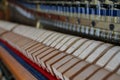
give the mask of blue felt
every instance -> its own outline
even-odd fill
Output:
[[[0,46],[2,46],[5,50],[9,52],[9,54],[13,56],[23,67],[24,65],[24,69],[25,68],[34,76],[39,80],[48,80],[45,76],[40,73],[30,65],[27,63],[21,58],[16,54],[9,48],[4,44],[0,42]]]

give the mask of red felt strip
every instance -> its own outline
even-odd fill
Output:
[[[0,38],[0,42],[4,43],[4,44],[12,50],[25,61],[30,65],[35,68],[35,69],[41,73],[46,77],[49,79],[47,80],[59,80],[54,76],[53,76],[45,70],[44,70],[35,63],[33,62],[25,56],[19,51],[13,47],[8,43],[5,41],[1,39]]]

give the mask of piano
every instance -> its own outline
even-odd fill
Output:
[[[81,1],[82,2],[77,2],[77,0],[74,4],[70,3],[67,3],[63,5],[57,3],[57,6],[59,6],[61,10],[62,8],[60,7],[70,7],[70,12],[72,7],[73,11],[77,6],[76,5],[80,4],[78,8],[77,8],[79,11],[79,7],[83,12],[84,13],[79,14],[75,11],[68,13],[63,11],[60,12],[58,8],[58,12],[54,13],[52,11],[56,7],[54,2],[50,4],[46,3],[43,1],[41,4],[42,8],[45,8],[41,11],[40,15],[42,15],[39,21],[44,26],[53,27],[57,26],[56,27],[56,29],[60,29],[62,30],[66,29],[70,31],[76,32],[78,31],[81,35],[79,36],[63,33],[56,31],[43,28],[38,29],[32,26],[25,25],[11,22],[5,21],[0,20],[0,59],[4,62],[15,77],[16,79],[21,80],[23,79],[28,80],[120,80],[120,48],[119,43],[120,45],[119,39],[120,41],[119,33],[120,31],[119,22],[116,22],[115,18],[119,19],[118,14],[117,17],[112,15],[112,12],[108,17],[105,13],[103,14],[99,14],[100,11],[107,11],[105,7],[111,6],[110,8],[110,12],[114,11],[114,8],[110,3],[114,5],[118,5],[119,1],[110,0],[97,0],[99,1],[94,0],[92,3],[91,0]],[[93,9],[96,8],[96,4],[101,9],[97,10],[99,15],[95,15]],[[52,5],[53,9],[51,9],[51,12],[48,9],[48,14],[46,9]],[[31,66],[29,70],[25,66],[23,67],[24,64]],[[17,58],[20,58],[24,63],[21,62],[21,64]],[[46,76],[43,78],[39,77],[37,74],[44,76]],[[10,53],[9,49],[13,51],[15,53]],[[85,14],[84,11],[84,6],[85,8],[87,12]],[[93,14],[89,14],[89,13],[92,9]],[[86,38],[86,36],[91,36],[91,38]],[[105,4],[106,2],[110,2],[109,4]],[[65,11],[66,11],[67,8],[65,8]],[[31,69],[33,70],[31,72],[30,69]],[[68,4],[73,4],[71,5]],[[102,9],[104,8],[105,10]]]

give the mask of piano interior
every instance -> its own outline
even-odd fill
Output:
[[[0,80],[120,80],[120,0],[61,0],[63,1],[57,0],[0,0]]]

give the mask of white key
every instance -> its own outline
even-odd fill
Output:
[[[39,30],[36,30],[35,33],[32,38],[34,40],[36,40],[38,37],[39,36],[41,35],[43,31]]]
[[[81,80],[79,79],[84,80],[88,80],[86,78],[93,74],[95,71],[99,69],[99,67],[94,65],[92,65],[90,66],[86,68],[85,69],[85,70],[81,71],[83,72],[80,72],[76,75],[75,76],[72,80]]]
[[[64,80],[73,80],[70,78],[74,78],[72,76],[76,75],[76,74],[82,70],[82,69],[88,65],[88,63],[84,61],[82,61],[76,64],[68,70],[63,74],[64,78]]]
[[[51,40],[50,38],[46,44],[47,46],[51,44],[53,41],[55,37],[56,39],[56,36],[60,34],[56,33],[52,36],[54,37],[51,37]]]
[[[58,49],[60,48],[60,47],[64,45],[67,41],[71,39],[73,36],[69,36],[65,37],[60,43],[57,43],[59,44],[54,47]]]
[[[61,66],[56,70],[56,75],[62,80],[64,80],[63,75],[63,74],[71,68],[77,63],[79,62],[79,59],[75,58],[72,59],[68,61],[68,62]]]
[[[82,60],[83,59],[85,58],[96,49],[96,47],[100,45],[101,44],[103,43],[99,41],[95,41],[85,49],[79,56]]]
[[[36,40],[45,33],[43,32],[45,31],[38,31],[40,32],[36,33],[40,35],[35,35],[35,39],[33,40]]]
[[[36,40],[37,39],[36,35],[40,35],[39,32],[40,31],[35,31],[32,37],[31,38],[31,39]]]
[[[46,32],[46,33],[42,35],[44,36],[42,36],[37,40],[40,42],[42,42],[52,34],[54,33],[52,32]]]
[[[66,35],[60,34],[62,35],[49,46],[54,47],[58,44],[58,43],[66,37]]]
[[[110,72],[104,69],[101,69],[99,70],[93,75],[88,79],[90,80],[102,80],[108,75],[109,75]]]
[[[76,50],[73,54],[73,55],[77,56],[81,54],[88,46],[94,42],[93,40],[90,40],[86,42],[81,46],[80,47],[80,48]]]
[[[34,35],[31,34],[34,32],[31,28],[30,30],[26,32],[25,36],[29,38]],[[22,35],[24,35],[23,33]]]
[[[120,52],[117,52],[119,53],[115,55],[106,66],[105,68],[109,70],[110,71],[112,71],[116,69],[120,64]]]
[[[66,63],[72,59],[73,57],[74,56],[70,55],[68,56],[67,56],[63,58],[54,64],[52,66],[54,72],[57,76],[57,68],[58,68]]]
[[[73,44],[76,40],[80,39],[77,37],[75,37],[71,39],[63,45],[60,49],[62,51],[66,50],[67,48],[71,46],[71,44]]]
[[[45,38],[48,33],[49,32],[44,32],[37,40],[38,42],[42,42]],[[49,33],[49,35],[50,35],[50,34]]]
[[[113,74],[108,77],[109,78],[105,80],[120,80],[120,75],[114,74]]]
[[[120,47],[118,46],[116,46],[112,48],[105,53],[96,63],[98,65],[102,67],[110,60],[112,56],[116,54],[120,49]]]
[[[40,31],[35,30],[34,29],[32,34],[30,35],[33,35],[29,37],[32,39],[34,39],[35,35]]]
[[[120,76],[120,68],[117,72],[117,74],[119,74]]]
[[[43,44],[47,44],[56,34],[57,33],[54,33],[48,37],[44,42],[43,40]]]
[[[25,36],[31,38],[34,34],[36,31],[35,29],[31,28],[29,29],[31,30],[29,30],[27,35]]]
[[[74,51],[86,41],[89,39],[81,39],[79,40],[75,43],[68,49],[67,50],[66,52],[70,54],[71,53]]]
[[[20,26],[16,28],[15,27],[14,32],[24,36],[28,36],[27,35],[30,29],[29,27],[21,26]]]
[[[95,61],[98,57],[104,53],[104,51],[107,51],[105,50],[111,47],[111,45],[109,44],[104,44],[102,45],[95,50],[86,60],[86,61],[91,62]]]
[[[43,37],[46,37],[43,35],[46,35],[46,31],[42,31],[41,34],[42,35],[39,35],[37,39],[35,40],[39,42],[42,41]]]
[[[26,32],[26,34],[21,33],[21,34],[26,36],[29,35],[29,34],[32,30],[33,29],[29,28],[25,30]],[[22,32],[23,29],[25,28],[21,29]]]
[[[25,27],[25,29],[21,31],[22,27],[17,27],[12,31],[15,33],[21,34],[22,31],[23,33],[26,29]]]
[[[53,64],[54,64],[65,56],[67,56],[63,53],[61,53],[59,54],[54,57],[50,59],[46,62],[47,69],[52,73],[50,74],[53,74],[52,65]]]
[[[17,24],[5,21],[0,21],[0,27],[6,30],[10,31],[11,30],[16,26],[17,26]]]
[[[53,37],[47,44],[48,46],[54,42],[55,41],[57,41],[55,40],[61,36],[61,34],[55,34],[57,35]]]

